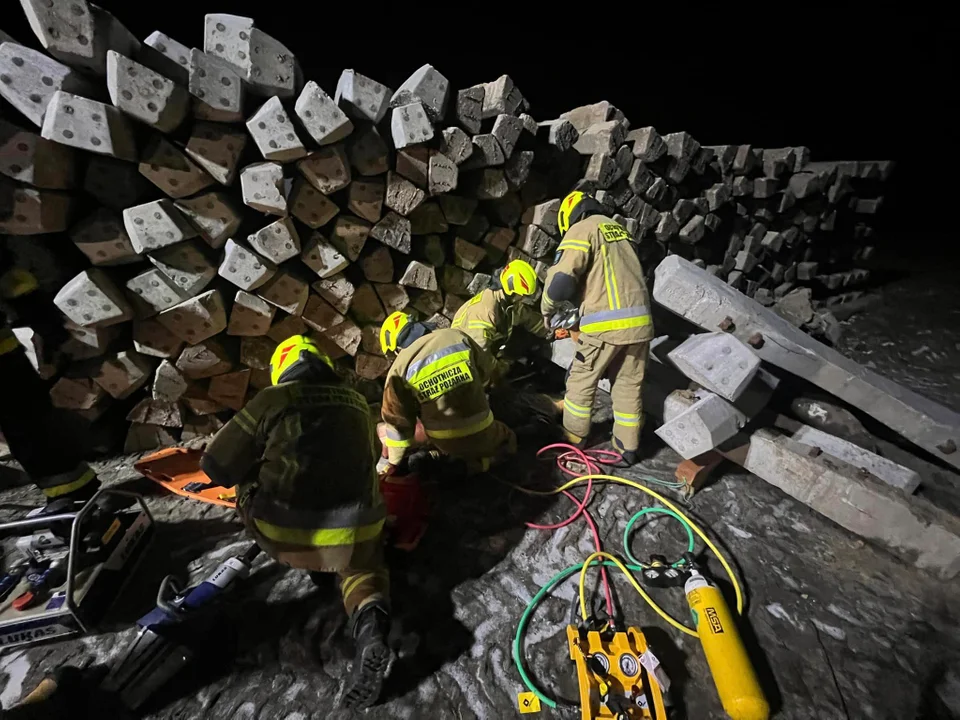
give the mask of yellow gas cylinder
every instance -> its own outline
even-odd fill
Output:
[[[768,720],[770,713],[769,704],[763,693],[738,631],[732,615],[719,589],[693,568],[684,588],[702,646],[725,712],[734,720]]]

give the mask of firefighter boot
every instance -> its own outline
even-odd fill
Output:
[[[343,695],[342,703],[346,708],[357,709],[366,709],[375,704],[381,693],[383,683],[394,658],[394,654],[388,643],[390,620],[387,609],[382,604],[373,602],[358,610],[351,621],[352,631],[355,647],[355,654],[349,679]]]
[[[639,460],[637,451],[633,451],[625,450],[619,441],[616,437],[612,437],[611,444],[614,450],[622,456],[623,462],[622,467],[627,468],[637,464],[638,460]]]

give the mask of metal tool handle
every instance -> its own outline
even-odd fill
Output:
[[[172,603],[182,594],[183,589],[177,578],[172,575],[167,575],[162,580],[158,590],[156,601],[156,606],[172,616],[177,616],[180,612],[180,608]]]

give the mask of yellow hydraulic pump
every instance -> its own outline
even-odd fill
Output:
[[[626,631],[610,632],[586,631],[569,624],[567,631],[571,659],[575,660],[578,674],[581,710],[581,720],[631,720],[639,718],[651,718],[655,720],[667,720],[664,692],[669,689],[669,682],[659,663],[648,647],[643,632],[631,626]]]

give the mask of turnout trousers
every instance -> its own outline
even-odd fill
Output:
[[[587,438],[591,427],[591,415],[598,383],[604,377],[611,381],[611,396],[614,416],[613,437],[620,449],[627,451],[637,451],[640,434],[643,425],[642,388],[650,342],[616,345],[603,342],[597,338],[581,333],[577,341],[576,353],[567,378],[564,402],[563,425],[568,436]]]

